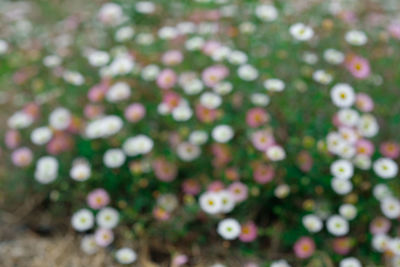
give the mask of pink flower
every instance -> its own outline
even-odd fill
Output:
[[[362,111],[365,112],[371,112],[374,108],[374,103],[371,97],[364,93],[358,93],[356,96],[356,107]]]
[[[130,122],[136,123],[137,122],[141,120],[146,114],[146,110],[144,106],[142,104],[138,103],[133,103],[126,108],[124,114],[126,119]]]
[[[384,234],[386,233],[390,230],[391,226],[391,221],[383,217],[378,217],[374,219],[373,219],[370,224],[370,232],[375,235],[378,234]]]
[[[362,154],[364,155],[371,156],[374,152],[374,146],[372,142],[366,139],[361,139],[356,142],[356,149],[358,154]]]
[[[183,53],[177,50],[169,50],[171,51],[167,51],[162,57],[162,60],[163,64],[170,66],[174,66],[179,64],[181,63],[183,59]]]
[[[33,102],[29,103],[28,103],[23,109],[24,112],[32,117],[32,118],[37,119],[39,116],[40,110],[39,105]]]
[[[160,207],[155,207],[153,210],[153,215],[157,220],[164,221],[169,220],[170,216],[170,215],[167,211]]]
[[[29,148],[25,147],[23,147],[14,151],[11,156],[12,161],[15,166],[21,167],[25,167],[29,165],[32,161],[33,156],[32,152]]]
[[[396,143],[392,142],[385,142],[381,144],[380,148],[380,152],[381,152],[383,156],[394,159],[398,157],[399,157],[400,151],[400,145]]]
[[[188,179],[184,181],[182,185],[183,192],[186,194],[193,195],[197,195],[200,191],[200,185],[198,181],[194,179]]]
[[[85,106],[84,111],[85,116],[90,119],[94,119],[98,117],[103,114],[104,110],[104,107],[100,105],[89,104]]]
[[[333,250],[337,253],[341,255],[345,255],[349,253],[353,246],[353,242],[350,238],[346,237],[338,237],[340,238],[335,238],[333,242]]]
[[[275,142],[274,138],[270,133],[269,131],[263,130],[261,131],[257,131],[252,134],[251,139],[251,140],[253,144],[256,149],[261,151],[265,151],[270,147],[275,144]]]
[[[266,111],[262,108],[251,108],[247,113],[246,118],[246,122],[250,127],[255,128],[260,126],[267,122],[269,119],[269,117]]]
[[[169,91],[168,91],[164,94],[163,95],[163,100],[162,102],[168,106],[170,110],[171,110],[178,106],[180,102],[181,98],[180,95],[175,92]]]
[[[232,193],[233,199],[234,197],[235,202],[241,202],[247,199],[248,195],[248,189],[246,185],[240,182],[233,182],[228,188],[228,190]]]
[[[219,181],[215,181],[211,183],[210,183],[207,188],[208,192],[209,191],[217,192],[223,190],[225,186],[224,186],[223,182]]]
[[[388,31],[392,37],[400,40],[400,24],[399,22],[395,22],[391,24],[388,27]]]
[[[315,250],[315,244],[313,240],[311,238],[307,237],[300,237],[302,238],[298,239],[294,245],[294,251],[297,257],[302,259],[310,257],[314,252]]]
[[[161,71],[157,78],[157,85],[162,89],[166,90],[172,88],[175,84],[177,80],[177,77],[175,73],[172,69],[165,69]]]
[[[100,228],[96,230],[95,235],[95,240],[97,245],[101,247],[106,247],[112,243],[114,239],[114,235],[112,231],[108,229],[102,228]]]
[[[271,166],[270,166],[263,164],[258,164],[254,169],[253,173],[253,177],[256,182],[260,184],[265,184],[269,182],[274,178],[275,172],[274,168]]]
[[[354,55],[350,56],[349,55],[349,59],[346,62],[345,66],[355,78],[359,79],[363,79],[367,78],[370,74],[370,66],[368,60],[362,57]]]
[[[90,89],[88,93],[88,99],[92,102],[99,102],[103,100],[106,93],[109,87],[109,84],[110,82],[106,80],[105,80],[100,83],[96,85],[91,88]]]
[[[197,106],[196,104],[195,112],[198,119],[202,122],[209,123],[214,121],[215,120],[216,120],[218,114],[217,110],[213,109],[208,109],[203,106],[199,104]]]
[[[100,209],[106,206],[110,203],[110,198],[108,194],[104,189],[100,188],[99,188],[90,192],[87,197],[87,202],[89,207],[93,209]]]
[[[229,72],[229,71],[225,66],[219,65],[215,65],[205,69],[202,73],[202,79],[206,86],[211,87],[215,86],[218,83],[228,76]]]
[[[257,237],[257,226],[253,223],[255,222],[247,222],[241,226],[241,233],[239,237],[239,239],[243,242],[250,242],[254,241]]]
[[[153,163],[153,167],[155,174],[158,179],[162,181],[167,182],[173,181],[176,177],[177,173],[177,167],[173,163],[169,162],[162,158],[158,158],[160,159],[156,159]]]
[[[56,132],[51,140],[47,145],[47,150],[49,154],[56,155],[69,150],[72,146],[73,148],[74,141],[69,134],[68,134],[64,132]]]
[[[205,43],[202,50],[204,54],[211,56],[214,51],[221,47],[221,44],[219,42],[215,41],[209,41]]]
[[[307,172],[311,169],[313,164],[313,160],[309,152],[304,150],[300,152],[297,157],[297,162],[299,166],[299,167],[303,172]]]
[[[212,152],[215,157],[213,161],[213,165],[219,167],[221,167],[227,164],[231,161],[232,157],[231,151],[229,146],[225,144],[216,144],[216,143],[212,145]]]
[[[175,256],[174,257],[172,261],[172,267],[178,267],[183,265],[187,263],[188,261],[188,257],[186,255],[182,254],[179,254]]]
[[[16,130],[10,130],[6,132],[5,137],[5,142],[6,146],[10,149],[13,149],[19,146],[21,140],[21,136],[19,132]]]

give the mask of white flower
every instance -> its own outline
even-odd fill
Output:
[[[318,57],[315,53],[307,51],[305,52],[304,52],[302,56],[302,60],[306,63],[312,65],[316,64],[318,61]]]
[[[354,89],[349,85],[344,83],[341,83],[337,84],[332,88],[330,93],[331,97],[332,100],[335,105],[341,108],[347,108],[351,106],[352,106],[355,101],[355,96]]]
[[[380,158],[374,162],[373,167],[374,172],[380,177],[384,179],[389,179],[393,178],[397,175],[398,171],[398,166],[396,162],[389,158]]]
[[[348,180],[346,180],[338,178],[333,178],[331,181],[331,186],[334,191],[338,194],[342,195],[347,194],[352,191],[353,187],[352,183]]]
[[[55,55],[49,55],[45,57],[44,56],[43,63],[46,67],[52,68],[60,65],[62,61],[62,60],[59,56]]]
[[[292,36],[297,40],[301,41],[305,41],[309,40],[313,37],[314,33],[313,29],[310,27],[302,23],[297,23],[291,26],[290,25],[289,31]]]
[[[281,146],[277,145],[272,145],[274,146],[271,146],[267,149],[266,154],[269,159],[273,161],[278,161],[282,160],[286,158],[286,154],[284,150]]]
[[[266,21],[272,21],[276,20],[278,16],[278,12],[276,8],[272,5],[264,4],[265,5],[260,5],[256,7],[255,11],[255,15],[261,20]]]
[[[71,167],[70,174],[71,178],[77,181],[86,181],[91,175],[91,170],[90,165],[86,162],[78,162],[74,164],[73,163],[72,169]]]
[[[95,51],[97,50],[93,51],[88,54],[88,58],[89,64],[95,67],[99,67],[103,66],[107,64],[110,58],[109,54],[107,52],[103,51]]]
[[[164,26],[158,31],[158,35],[160,38],[161,39],[173,39],[177,37],[179,33],[177,29],[173,27],[168,26]]]
[[[200,130],[196,130],[198,131],[193,131],[189,136],[189,142],[195,145],[202,145],[206,143],[208,139],[208,135],[207,132]]]
[[[34,175],[36,180],[41,183],[43,184],[47,184],[54,181],[57,177],[58,173],[58,163],[56,159],[54,157],[50,156],[46,156],[39,158],[36,164],[36,167]]]
[[[115,134],[120,131],[123,125],[123,122],[121,118],[117,116],[111,115],[109,115],[102,118],[98,119],[97,119],[89,123],[86,128],[85,131],[86,136],[91,139],[108,137]]]
[[[357,210],[355,206],[351,204],[342,204],[339,208],[339,212],[345,219],[349,220],[353,220],[357,215]]]
[[[147,136],[143,135],[136,135],[138,136],[128,138],[124,143],[122,147],[123,150],[127,156],[133,156],[145,154],[149,153],[152,149],[154,144],[153,140]]]
[[[383,234],[376,234],[378,235],[374,235],[372,239],[372,246],[375,250],[379,252],[383,252],[388,248],[390,239],[387,235]]]
[[[362,267],[362,266],[359,260],[354,257],[347,257],[340,261],[339,267]]]
[[[155,12],[156,7],[154,3],[150,1],[140,1],[136,3],[135,7],[137,12],[145,14],[150,14]]]
[[[291,267],[291,266],[286,260],[282,259],[274,261],[273,261],[270,266],[271,267]]]
[[[32,143],[34,143],[36,145],[43,145],[49,142],[51,139],[53,135],[53,134],[50,128],[45,126],[44,127],[40,127],[33,130],[30,136]]]
[[[180,34],[191,34],[196,32],[197,25],[195,23],[188,21],[182,21],[177,24],[176,27],[178,30]]]
[[[290,187],[286,184],[282,184],[280,185],[279,185],[275,188],[274,193],[275,196],[280,199],[286,198],[289,195],[290,191]]]
[[[326,85],[332,82],[333,78],[331,74],[324,70],[318,70],[313,73],[313,78],[315,81],[320,83]]]
[[[136,38],[137,43],[144,46],[147,45],[149,45],[153,43],[155,38],[154,38],[153,34],[149,33],[139,33]]]
[[[386,184],[378,184],[374,186],[373,190],[373,194],[376,199],[381,201],[382,200],[386,197],[389,196],[393,195],[392,194],[390,190]]]
[[[363,114],[360,118],[357,125],[357,128],[359,132],[362,136],[370,138],[375,136],[377,134],[379,130],[379,126],[374,116],[373,116],[369,114]]]
[[[227,218],[219,222],[217,230],[218,234],[222,237],[227,240],[231,240],[235,239],[240,235],[241,231],[241,227],[237,220],[231,218]]]
[[[259,93],[255,93],[250,96],[251,103],[257,106],[265,107],[269,104],[270,100],[269,96],[265,94]]]
[[[244,34],[250,34],[254,33],[256,29],[256,25],[254,23],[247,21],[243,22],[239,25],[239,31]]]
[[[337,65],[343,63],[344,59],[345,58],[343,53],[337,50],[333,49],[327,49],[326,51],[325,49],[323,56],[326,61],[331,64]]]
[[[114,3],[106,3],[104,4],[103,4],[99,11],[98,16],[101,22],[102,22],[107,25],[115,26],[123,22],[124,16],[123,18],[123,13],[122,9],[118,4]]]
[[[134,28],[129,26],[125,26],[117,30],[114,37],[117,42],[124,42],[130,40],[134,36],[135,32]]]
[[[5,41],[1,39],[0,40],[0,55],[5,54],[7,52],[8,48],[8,43]]]
[[[220,195],[214,192],[205,192],[200,196],[199,200],[199,204],[202,210],[207,213],[210,214],[216,214],[222,211],[222,204],[221,200]]]
[[[159,73],[160,73],[160,68],[156,65],[151,64],[143,68],[141,73],[141,77],[146,81],[153,81],[157,78]]]
[[[248,64],[244,64],[246,65],[241,65],[238,69],[238,75],[242,80],[247,81],[252,81],[256,79],[257,79],[258,75],[259,75],[258,70],[254,67]]]
[[[339,110],[338,114],[338,118],[340,123],[346,126],[351,127],[355,126],[357,124],[360,117],[357,111],[351,109],[346,108],[344,109]]]
[[[187,40],[185,44],[185,48],[190,51],[200,50],[203,46],[205,42],[203,38],[198,36],[196,36]]]
[[[184,143],[180,143],[177,148],[177,154],[180,159],[184,161],[192,161],[199,157],[201,152],[200,148],[198,146],[188,142],[182,142]]]
[[[233,85],[229,82],[221,82],[217,84],[212,88],[214,92],[215,92],[220,95],[225,95],[231,92],[233,88]]]
[[[225,59],[229,54],[231,51],[230,47],[222,46],[213,51],[211,56],[214,61],[221,61]]]
[[[212,131],[212,136],[215,141],[221,143],[226,143],[232,139],[234,135],[234,132],[232,128],[228,125],[217,125]]]
[[[208,92],[204,92],[200,97],[200,104],[209,109],[215,109],[219,107],[221,105],[222,101],[221,97],[218,95],[214,93]]]
[[[119,56],[113,60],[109,67],[110,69],[111,74],[115,76],[120,75],[124,75],[129,73],[132,72],[133,69],[135,65],[135,63],[132,58],[128,55],[121,55]]]
[[[303,217],[302,222],[305,228],[310,232],[315,233],[321,231],[321,230],[323,226],[322,220],[317,216],[312,214],[310,214]]]
[[[73,214],[71,221],[72,226],[76,231],[83,232],[88,230],[92,228],[94,224],[94,217],[91,211],[87,209],[81,209]]]
[[[123,165],[125,161],[126,157],[122,150],[120,149],[108,149],[104,155],[103,159],[105,166],[109,167],[110,168],[117,168]]]
[[[359,154],[354,157],[353,161],[355,165],[356,166],[361,169],[363,170],[367,170],[370,169],[372,162],[371,163],[371,158],[369,156],[361,154]]]
[[[204,87],[202,81],[198,79],[193,79],[189,81],[184,83],[182,86],[183,89],[185,93],[189,95],[193,95],[197,94],[202,91]]]
[[[361,31],[355,30],[354,30],[347,32],[345,35],[345,40],[350,44],[356,46],[362,46],[366,44],[368,40],[368,39],[365,33]]]
[[[233,196],[231,192],[227,190],[223,190],[216,193],[217,195],[218,193],[221,203],[221,209],[220,211],[224,213],[228,213],[233,210],[233,209],[235,205],[235,201]]]
[[[177,121],[185,121],[189,120],[192,116],[193,115],[193,111],[191,109],[187,104],[182,104],[184,105],[180,105],[172,110],[172,117]]]
[[[396,237],[398,238],[394,238],[390,240],[388,246],[392,253],[393,252],[396,256],[400,256],[400,238]]]
[[[25,112],[21,111],[18,111],[12,115],[8,120],[8,126],[13,129],[23,129],[28,127],[32,124],[34,120],[32,116],[31,116]]]
[[[97,225],[101,227],[102,228],[108,229],[112,229],[116,227],[119,221],[119,214],[117,210],[113,208],[109,207],[104,207],[106,208],[103,208],[97,213],[96,218]]]
[[[77,86],[82,85],[84,84],[85,80],[85,78],[80,73],[75,71],[70,71],[68,70],[64,72],[63,77],[65,81],[69,83]]]
[[[326,225],[328,232],[334,235],[335,236],[342,236],[347,234],[349,230],[349,226],[348,221],[345,220],[342,216],[338,215],[331,215],[327,220]]]
[[[98,251],[98,247],[95,240],[94,235],[86,235],[82,238],[81,243],[81,248],[83,252],[89,255],[91,255],[97,252]]]
[[[272,78],[264,81],[264,86],[267,90],[277,92],[283,91],[285,87],[285,83],[282,80],[278,79]]]
[[[337,160],[331,164],[330,169],[332,175],[337,178],[344,179],[349,179],[353,176],[354,170],[353,164],[349,161],[348,160],[340,159],[341,160]]]
[[[129,248],[125,248],[118,249],[117,252],[116,251],[115,256],[117,260],[120,264],[130,264],[136,261],[137,257],[137,256],[136,252]]]
[[[387,196],[383,198],[381,202],[381,208],[382,212],[387,218],[392,219],[398,218],[400,215],[400,202],[396,198],[389,196]]]
[[[71,121],[71,116],[70,111],[64,108],[59,107],[52,111],[49,116],[49,122],[50,126],[57,130],[65,130],[69,125]]]
[[[230,63],[236,65],[241,65],[246,63],[248,59],[247,54],[243,52],[238,50],[233,50],[235,51],[230,51],[232,52],[228,54],[228,58],[227,58]]]
[[[165,211],[170,212],[171,212],[177,208],[179,204],[177,197],[173,194],[161,194],[157,199],[157,205],[164,209]]]

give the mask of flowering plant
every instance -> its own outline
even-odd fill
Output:
[[[379,128],[390,127],[391,112],[382,107],[382,124],[378,120],[381,91],[377,93],[376,88],[393,88],[400,26],[388,13],[385,19],[373,13],[366,17],[357,3],[348,8],[342,1],[305,4],[302,0],[275,4],[252,1],[204,1],[164,3],[153,1],[104,3],[94,17],[78,22],[66,36],[81,36],[77,26],[80,22],[90,32],[81,45],[60,38],[53,44],[51,53],[42,48],[37,50],[40,55],[36,63],[35,97],[8,118],[5,142],[10,159],[22,181],[44,191],[59,209],[65,202],[72,209],[71,226],[82,235],[82,249],[90,255],[102,247],[110,247],[115,239],[115,257],[122,265],[140,261],[131,244],[127,248],[121,244],[155,238],[178,244],[197,244],[204,247],[211,241],[239,250],[245,259],[250,253],[261,266],[304,266],[308,263],[337,264],[342,267],[381,264],[385,259],[400,267],[400,240],[397,234],[400,203],[396,192],[400,147],[389,134],[379,135]],[[7,61],[19,46],[0,41],[0,52]],[[180,255],[177,266],[185,264],[189,259]],[[29,82],[16,76],[16,83],[22,86]],[[22,69],[20,76],[34,76]],[[270,251],[271,258],[263,256],[263,251]]]

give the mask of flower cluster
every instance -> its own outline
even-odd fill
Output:
[[[308,261],[343,267],[373,266],[387,260],[400,267],[400,239],[399,235],[400,199],[396,191],[400,143],[390,140],[379,118],[381,101],[371,92],[384,86],[386,67],[371,63],[396,49],[389,45],[400,40],[399,23],[376,18],[370,28],[361,29],[356,5],[348,11],[345,1],[333,1],[326,5],[317,1],[308,8],[297,1],[277,4],[261,1],[197,0],[188,8],[185,1],[167,4],[154,1],[114,2],[105,3],[86,21],[64,20],[67,33],[60,34],[50,47],[37,49],[36,71],[21,68],[14,76],[14,84],[23,87],[29,83],[36,88],[35,97],[20,104],[20,108],[8,117],[4,139],[10,161],[22,175],[26,184],[40,184],[55,206],[67,199],[73,209],[70,221],[73,229],[82,234],[81,249],[91,255],[108,246],[119,263],[128,264],[142,261],[129,241],[164,236],[167,241],[206,245],[204,239],[243,251],[251,251],[259,259],[244,266],[305,266]],[[0,57],[11,61],[12,54],[24,49],[16,41],[0,40]],[[191,260],[187,255],[179,253],[172,260],[174,266],[182,266]],[[380,26],[385,26],[383,44],[373,44]],[[314,20],[305,16],[311,7],[318,10]],[[74,44],[70,39],[83,35],[83,43]],[[262,252],[269,249],[273,257],[265,259]],[[79,32],[79,23],[90,34]],[[378,53],[369,53],[376,45]]]

